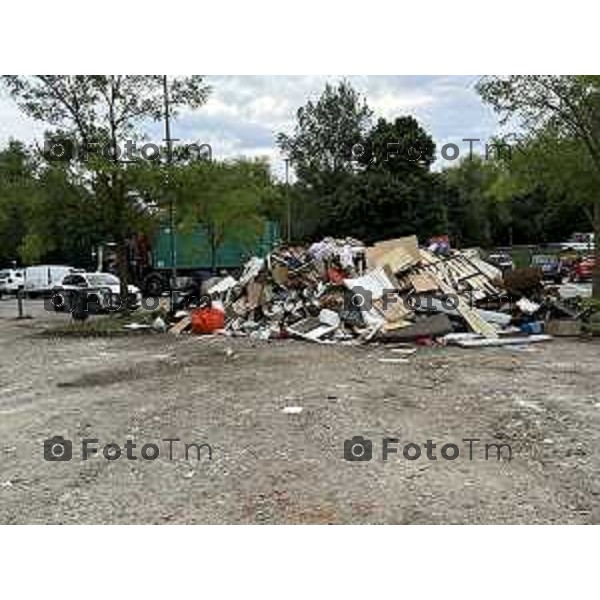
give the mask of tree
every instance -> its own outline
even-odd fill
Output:
[[[230,161],[201,161],[190,163],[176,162],[166,168],[176,208],[176,228],[183,233],[191,233],[200,223],[204,226],[208,235],[213,271],[216,267],[217,253],[225,241],[235,241],[249,244],[256,241],[262,233],[267,219],[281,217],[281,203],[283,196],[271,180],[268,164],[262,160],[239,160]],[[138,168],[136,189],[144,202],[154,205],[164,215],[164,173],[141,164]]]
[[[509,210],[502,211],[503,206],[499,204],[495,191],[498,180],[501,175],[500,167],[491,161],[487,161],[476,155],[462,159],[458,165],[446,169],[441,173],[447,185],[453,190],[448,197],[448,217],[450,224],[450,233],[456,244],[460,246],[479,246],[488,247],[496,240],[493,224],[499,221],[504,225],[509,225]]]
[[[340,224],[335,222],[339,212],[340,203],[343,203],[345,191],[357,169],[354,147],[364,142],[369,129],[372,112],[364,99],[346,80],[334,85],[328,84],[316,102],[311,100],[297,110],[295,130],[291,135],[280,133],[277,137],[277,142],[281,150],[290,160],[296,176],[295,185],[288,192],[293,203],[294,234],[311,237],[325,234],[335,224],[338,229]]]
[[[280,133],[276,139],[281,151],[289,157],[300,182],[304,184],[319,187],[324,183],[327,188],[327,176],[351,172],[353,168],[353,147],[364,139],[368,129],[372,112],[358,92],[345,80],[336,85],[326,84],[325,89],[316,102],[311,101],[297,110],[297,123],[293,135]]]
[[[35,196],[39,191],[35,179],[35,164],[23,143],[11,139],[7,148],[0,152],[0,264],[18,262],[19,256],[19,247],[27,231],[27,214],[28,206],[35,200]]]
[[[35,191],[26,207],[26,231],[19,247],[19,253],[24,263],[29,264],[43,261],[73,264],[80,266],[91,266],[91,249],[104,239],[107,231],[103,231],[98,206],[89,190],[79,182],[69,177],[65,169],[60,167],[51,167],[41,171],[35,179]]]
[[[437,177],[431,173],[401,177],[388,172],[366,172],[358,174],[348,181],[339,193],[344,200],[337,205],[334,223],[336,234],[341,236],[348,235],[354,236],[370,244],[384,239],[415,234],[423,240],[446,232],[447,225],[446,212]]]
[[[293,136],[278,135],[278,144],[289,155],[296,171],[298,181],[294,187],[297,209],[293,212],[301,221],[296,229],[313,237],[325,235],[352,235],[371,242],[394,236],[416,233],[423,237],[445,232],[447,222],[443,196],[443,182],[429,170],[435,158],[435,145],[431,137],[412,116],[403,116],[391,121],[381,119],[371,128],[371,112],[365,100],[345,81],[335,87],[328,84],[317,102],[309,102],[298,110],[296,127]]]
[[[409,115],[390,121],[380,118],[372,129],[367,132],[359,151],[355,151],[357,168],[347,175],[333,195],[335,202],[326,197],[320,200],[330,211],[324,223],[335,227],[339,234],[356,236],[368,242],[415,233],[423,239],[446,232],[446,210],[443,204],[438,178],[429,171],[435,157],[435,145],[430,135]]]
[[[349,217],[359,223],[365,240],[372,242],[382,239],[415,233],[423,239],[446,232],[447,222],[442,190],[444,184],[429,170],[435,159],[435,144],[432,138],[413,116],[403,116],[391,121],[380,118],[365,138],[364,150],[357,159],[361,169],[356,177],[362,208],[357,215],[345,209],[345,218]]]
[[[395,119],[393,122],[380,118],[374,128],[370,130],[365,141],[364,152],[354,150],[358,157],[358,162],[368,170],[377,171],[385,171],[401,176],[428,171],[435,160],[435,144],[430,136],[412,116],[404,116]]]
[[[587,209],[595,234],[596,267],[593,279],[593,296],[600,299],[600,197],[598,185],[600,181],[600,76],[532,76],[487,77],[478,82],[478,90],[484,100],[492,105],[504,122],[512,118],[520,122],[531,145],[527,156],[531,169],[563,182],[561,186],[569,195],[568,182],[576,182],[576,197],[582,212]]]
[[[41,75],[32,77],[5,76],[1,79],[23,112],[56,128],[48,142],[64,137],[87,151],[100,148],[100,152],[86,161],[79,155],[70,164],[71,169],[89,174],[91,188],[97,201],[106,206],[103,212],[111,226],[111,230],[118,248],[122,295],[126,293],[128,276],[127,259],[127,242],[136,229],[136,223],[130,219],[139,212],[130,204],[136,200],[127,187],[126,167],[119,159],[119,151],[140,137],[140,127],[146,120],[160,120],[164,109],[163,77],[158,75],[136,76],[49,76]],[[173,79],[169,84],[169,102],[173,111],[182,106],[194,108],[203,104],[209,91],[200,75]]]

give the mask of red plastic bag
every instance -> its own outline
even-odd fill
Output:
[[[216,330],[223,329],[225,325],[225,316],[223,311],[210,307],[205,307],[194,310],[191,317],[192,332],[196,334],[210,334],[215,332]]]
[[[346,277],[344,272],[336,268],[329,268],[327,271],[327,276],[330,282],[334,284],[341,284]]]

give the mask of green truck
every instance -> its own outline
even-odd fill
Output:
[[[271,221],[265,221],[262,232],[253,230],[239,232],[224,239],[220,244],[213,248],[208,228],[200,224],[189,233],[175,232],[175,263],[178,279],[202,280],[217,272],[225,271],[232,272],[236,271],[252,256],[264,257],[279,243],[280,233],[278,223]],[[158,295],[170,288],[169,284],[172,264],[171,255],[171,237],[169,225],[163,223],[149,243],[149,247],[138,253],[144,255],[144,260],[137,260],[136,278],[147,295]]]

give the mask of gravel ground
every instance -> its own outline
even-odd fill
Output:
[[[107,338],[44,337],[39,333],[68,317],[44,313],[39,302],[26,305],[33,319],[15,321],[15,302],[0,300],[0,523],[600,523],[599,443],[600,439],[600,379],[598,342],[557,340],[526,349],[463,350],[452,348],[421,348],[406,361],[380,362],[380,358],[403,358],[386,347],[323,346],[294,341],[258,342],[242,339],[141,334]],[[344,461],[344,441],[358,434],[374,441],[372,462]],[[73,460],[65,462],[44,461],[44,440],[58,434],[73,441]],[[185,460],[182,443],[211,444],[212,461],[205,447],[198,462],[194,452]],[[81,460],[83,438],[98,438],[99,456]],[[383,437],[399,438],[399,452],[382,461]],[[100,448],[113,441],[124,450],[120,460],[105,460]],[[420,443],[423,453],[418,460],[406,460],[401,449],[408,442]],[[484,443],[509,443],[513,460],[504,447],[500,461],[493,449],[485,461]],[[142,460],[139,449],[149,442],[161,447],[157,460]],[[461,450],[456,460],[444,460],[440,447],[455,442]],[[125,458],[125,441],[136,442],[136,461]],[[435,461],[425,457],[425,440],[436,442]],[[179,438],[170,461],[166,438]],[[466,438],[479,438],[470,461]],[[303,407],[299,414],[283,412],[284,407]]]

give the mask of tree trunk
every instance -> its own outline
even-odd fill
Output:
[[[594,246],[595,248],[594,253],[596,262],[595,267],[593,272],[592,295],[594,299],[600,299],[600,200],[596,200],[594,204]]]

